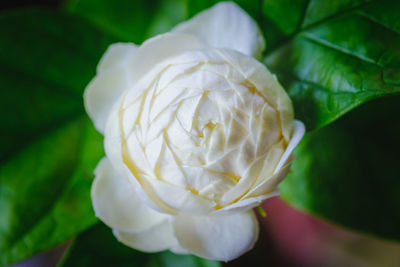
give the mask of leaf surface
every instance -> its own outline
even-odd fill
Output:
[[[94,168],[103,154],[102,136],[96,132],[84,111],[82,96],[84,88],[94,75],[98,60],[107,47],[113,40],[81,20],[50,11],[37,9],[13,11],[0,14],[0,108],[1,119],[0,160],[0,265],[5,266],[23,259],[60,243],[97,222],[92,210],[89,194]]]
[[[132,42],[136,44],[140,44],[151,36],[168,31],[175,25],[185,19],[187,15],[187,1],[183,0],[156,0],[154,1],[140,0],[133,1],[129,0],[118,0],[114,1],[110,0],[70,0],[64,5],[64,9],[73,14],[77,15],[90,21],[104,31],[116,36],[121,42]]]
[[[277,74],[279,79],[286,89],[291,97],[295,107],[296,117],[305,122],[308,130],[319,128],[330,123],[364,102],[387,95],[398,94],[400,90],[400,38],[399,29],[400,13],[392,10],[400,10],[400,1],[331,1],[311,0],[303,10],[302,18],[299,22],[297,30],[281,40],[279,44],[269,49],[265,62],[270,69]]]

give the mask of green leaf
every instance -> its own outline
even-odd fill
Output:
[[[303,16],[308,5],[308,0],[265,0],[260,2],[262,2],[262,6],[261,10],[262,14],[258,22],[262,29],[263,30],[267,45],[267,49],[270,50],[277,46],[284,40],[285,40],[296,31],[299,29]]]
[[[281,184],[282,196],[294,206],[318,215],[355,230],[360,231],[390,239],[400,241],[400,183],[398,165],[400,146],[399,138],[400,134],[400,111],[398,107],[400,100],[400,96],[379,99],[363,105],[329,126],[323,128],[307,134],[295,151],[298,157],[292,166],[292,172]]]
[[[0,14],[0,109],[1,119],[0,130],[1,134],[0,171],[0,265],[4,266],[16,262],[62,242],[93,224],[97,221],[92,211],[89,194],[94,168],[103,154],[102,136],[96,132],[84,111],[82,98],[83,90],[95,73],[95,68],[100,57],[112,40],[83,21],[65,15],[44,10],[22,10]]]
[[[166,32],[178,23],[186,19],[186,0],[157,0],[153,1],[141,0],[136,1],[126,0],[71,0],[66,2],[64,8],[69,12],[87,19],[96,25],[101,29],[117,37],[120,41],[131,42],[139,44],[150,37],[160,33]]]
[[[297,118],[305,122],[308,130],[319,128],[332,122],[350,110],[367,101],[390,94],[398,94],[400,90],[400,24],[399,1],[332,1],[314,0],[308,2],[298,23],[298,30],[293,31],[295,23],[279,23],[278,19],[282,17],[284,13],[282,9],[277,9],[276,13],[269,14],[282,30],[282,35],[288,35],[281,39],[279,45],[269,48],[265,62],[272,71],[276,73],[293,100]],[[298,19],[298,17],[298,8],[293,11]]]
[[[191,17],[204,10],[214,5],[219,2],[226,2],[222,0],[192,0],[187,2],[188,15]],[[260,16],[261,14],[260,9],[261,5],[261,1],[257,0],[234,0],[230,2],[234,2],[240,6],[251,16],[255,19],[257,20]]]
[[[77,237],[69,251],[63,260],[61,267],[69,267],[114,266],[166,267],[219,267],[221,263],[200,258],[190,255],[177,255],[168,251],[150,254],[137,251],[125,246],[117,241],[112,234],[111,229],[100,223],[99,223]]]
[[[169,31],[173,26],[190,18],[203,10],[208,8],[223,0],[159,0],[151,1],[141,0],[137,1],[123,0],[69,0],[63,5],[66,11],[86,19],[97,25],[101,29],[116,36],[122,41],[129,41],[138,44],[155,35]],[[235,2],[247,11],[251,16],[257,20],[261,17],[261,2],[258,0],[235,0]]]

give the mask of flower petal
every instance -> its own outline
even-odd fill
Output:
[[[98,73],[106,71],[114,67],[121,65],[126,65],[132,58],[136,51],[139,46],[136,45],[132,43],[115,43],[109,46],[109,47],[101,59],[97,67],[97,71]]]
[[[244,76],[257,92],[268,100],[269,105],[278,111],[282,134],[286,141],[289,141],[293,130],[293,126],[294,114],[292,102],[284,89],[280,84],[275,75],[274,75],[260,62],[250,57],[246,57],[235,51],[220,49],[218,51],[221,56],[234,68]]]
[[[301,121],[295,120],[294,123],[293,132],[291,138],[287,147],[285,151],[275,169],[274,174],[276,174],[282,167],[282,166],[287,164],[287,161],[295,148],[301,140],[303,137],[305,133],[305,126]]]
[[[216,203],[213,201],[202,197],[188,189],[184,188],[181,188],[177,186],[171,185],[166,182],[153,179],[149,179],[149,183],[152,187],[154,193],[157,194],[158,199],[162,201],[167,205],[175,210],[193,214],[207,214],[214,210]]]
[[[252,211],[243,212],[230,214],[202,216],[192,216],[185,214],[176,215],[173,224],[175,235],[182,247],[188,250],[189,252],[198,256],[214,260],[228,261],[238,257],[252,248],[257,240],[259,231],[257,219]]]
[[[269,177],[259,184],[251,189],[243,198],[244,199],[252,198],[265,195],[270,194],[275,191],[277,196],[279,193],[278,185],[287,175],[289,173],[291,164],[295,158],[296,157],[292,155],[281,169],[273,175]]]
[[[246,209],[254,207],[257,203],[261,203],[262,200],[278,195],[280,192],[277,186],[287,175],[289,173],[291,164],[294,161],[295,157],[292,153],[293,149],[295,148],[302,138],[305,132],[304,124],[300,121],[294,120],[294,126],[292,136],[288,145],[278,164],[274,171],[274,174],[252,188],[242,199],[237,202],[222,209],[221,212],[226,211],[233,211],[242,209]]]
[[[94,209],[97,217],[98,217],[108,225],[113,228],[124,231],[140,231],[153,226],[168,218],[168,215],[157,212],[146,206],[139,198],[134,188],[128,180],[124,177],[119,175],[113,168],[110,161],[106,158],[103,158],[98,165],[95,171],[96,177],[92,186],[91,195]]]
[[[122,153],[122,144],[120,122],[119,124],[118,116],[119,108],[122,100],[118,100],[111,111],[110,118],[107,123],[104,139],[104,143],[105,151],[107,156],[111,162],[112,166],[116,169],[119,174],[121,174],[125,177],[127,177],[136,190],[138,197],[150,207],[158,211],[173,214],[177,212],[171,208],[166,206],[161,200],[157,199],[152,199],[146,194],[145,189],[148,191],[152,189],[148,182],[144,179],[141,184],[134,175],[132,171],[128,167],[125,163]]]
[[[164,181],[153,179],[150,177],[144,178],[139,173],[136,177],[134,170],[129,169],[128,167],[137,168],[137,163],[132,160],[129,152],[125,153],[124,158],[123,158],[121,149],[122,145],[121,132],[120,125],[118,119],[110,119],[107,124],[105,138],[105,148],[107,156],[119,173],[124,174],[125,177],[131,178],[130,183],[136,188],[138,196],[148,206],[165,213],[174,214],[179,210],[190,213],[207,213],[214,209],[215,202],[201,197],[184,188],[180,188],[169,184]],[[117,103],[111,112],[111,118],[118,118],[118,113],[119,107]],[[137,150],[132,151],[137,151],[141,148],[137,146]],[[139,167],[143,168],[144,163]]]
[[[215,214],[231,213],[242,212],[253,208],[259,205],[265,200],[279,195],[280,191],[276,190],[269,193],[262,195],[246,198],[244,198],[230,205],[216,211]]]
[[[143,231],[137,232],[128,232],[113,230],[114,235],[116,236],[118,240],[128,246],[141,251],[148,252],[156,252],[172,248],[176,248],[180,246],[173,234],[172,226],[169,220],[165,220],[159,224],[153,226]]]
[[[253,19],[243,10],[237,5],[231,2],[222,2],[200,13],[193,18],[176,26],[172,31],[196,35],[201,40],[214,47],[234,49],[244,54],[258,58],[260,58],[265,47],[265,42],[262,33]]]
[[[110,46],[102,58],[97,68],[97,75],[90,83],[85,90],[84,97],[85,108],[90,117],[93,121],[96,128],[99,132],[103,133],[105,128],[106,122],[109,114],[115,102],[120,97],[121,93],[132,85],[132,81],[130,77],[130,72],[128,69],[128,64],[137,49],[136,45],[128,43],[117,43]]]
[[[162,62],[163,60],[177,56],[189,50],[204,49],[206,45],[195,36],[181,33],[164,33],[166,34],[161,34],[147,40],[138,48],[132,60],[132,72],[130,73],[132,80],[136,82],[141,78],[156,65]]]

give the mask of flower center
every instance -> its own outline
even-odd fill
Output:
[[[142,93],[133,98],[126,97],[121,110],[121,120],[126,148],[135,167],[135,176],[142,180],[156,179],[190,191],[194,194],[213,200],[220,205],[234,201],[258,181],[260,175],[267,176],[271,174],[286,146],[281,134],[278,114],[256,87],[226,62],[200,62],[171,64],[159,72],[151,82],[146,85],[145,90],[141,89]],[[139,89],[133,87],[132,91]]]

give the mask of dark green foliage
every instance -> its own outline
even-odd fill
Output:
[[[49,248],[62,242],[96,222],[90,203],[89,194],[94,168],[103,154],[102,136],[96,132],[84,111],[82,97],[83,90],[94,74],[97,61],[112,40],[85,22],[72,17],[44,10],[23,10],[0,14],[0,112],[1,116],[0,189],[0,265],[7,265],[25,258],[35,253]]]

